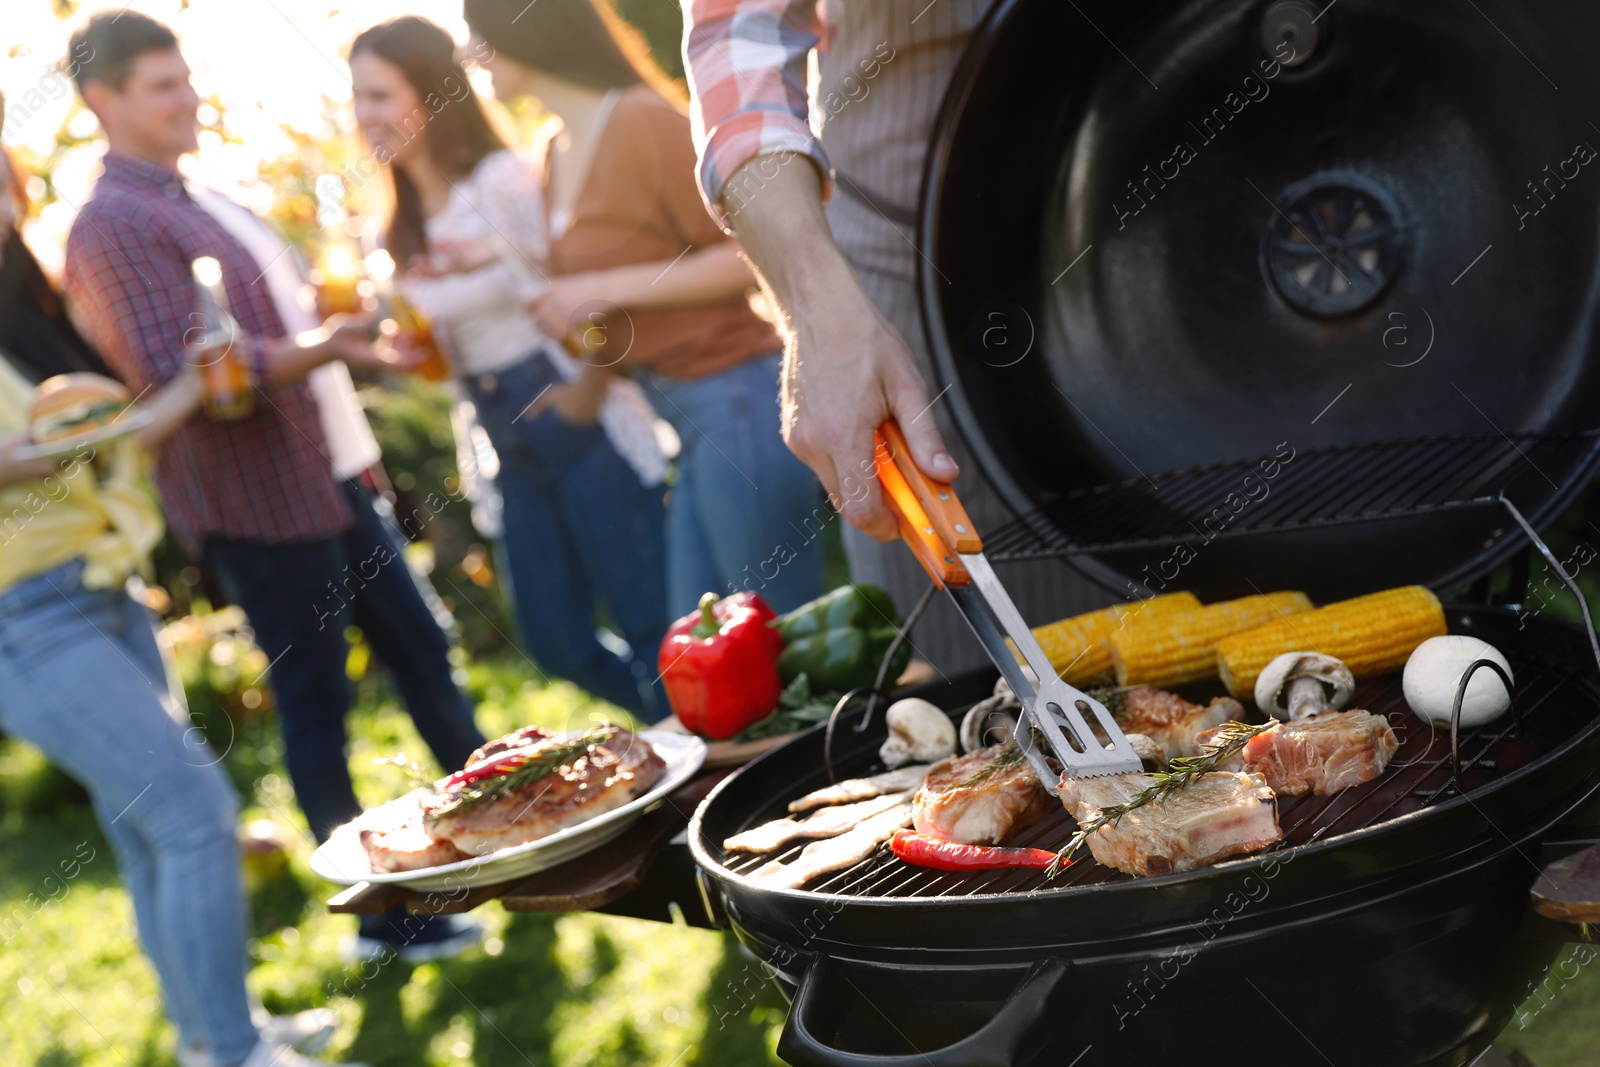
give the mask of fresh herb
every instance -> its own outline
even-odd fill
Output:
[[[1154,802],[1164,804],[1173,794],[1189,785],[1201,775],[1210,772],[1241,751],[1251,739],[1277,725],[1277,720],[1269,720],[1266,724],[1255,726],[1235,721],[1225,722],[1202,755],[1172,759],[1167,772],[1151,774],[1152,784],[1121,803],[1102,809],[1098,816],[1080,825],[1078,830],[1058,854],[1056,861],[1045,873],[1052,878],[1071,863],[1073,855],[1086,844],[1090,835],[1106,826],[1112,825],[1129,812]]]
[[[776,709],[772,714],[748,727],[730,740],[734,743],[742,743],[796,732],[827,720],[841,694],[829,693],[813,694],[807,674],[802,671],[782,692]]]
[[[1001,772],[1017,766],[1026,758],[1015,738],[1007,741],[993,760],[962,782],[952,788],[970,788],[978,786]]]
[[[1134,690],[1146,687],[1142,684],[1118,686],[1107,685],[1087,690],[1087,695],[1097,700],[1102,704],[1115,716],[1120,716],[1126,711],[1126,695]]]
[[[447,794],[443,804],[430,810],[434,818],[500,798],[515,792],[585,755],[590,748],[610,740],[616,729],[610,726],[593,728],[571,739],[558,741],[553,739],[546,747],[533,753],[526,761],[508,769],[503,773],[462,788],[453,794]]]

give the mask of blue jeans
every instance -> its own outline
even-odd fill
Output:
[[[782,439],[777,386],[782,353],[771,353],[704,378],[678,380],[647,373],[640,379],[659,414],[673,425],[682,443],[677,465],[680,474],[668,500],[668,603],[674,617],[691,612],[704,592],[755,590],[778,612],[787,612],[822,593],[822,550],[818,534],[835,517],[814,474],[788,450]]]
[[[285,747],[285,762],[300,805],[318,841],[360,812],[347,766],[345,717],[352,703],[345,628],[354,621],[373,628],[370,639],[375,653],[394,673],[419,733],[445,769],[459,768],[482,739],[473,723],[470,708],[449,679],[448,648],[434,615],[425,606],[395,541],[369,503],[357,509],[356,524],[342,537],[290,544],[266,544],[210,537],[203,555],[230,598],[245,610],[260,648],[268,657]]]
[[[503,567],[525,648],[543,671],[569,680],[596,696],[652,722],[668,714],[656,680],[657,653],[669,621],[666,605],[663,489],[645,487],[598,425],[574,426],[552,410],[531,418],[524,413],[537,396],[560,377],[544,356],[536,355],[500,372],[466,379],[479,418],[502,464],[496,481],[504,502]],[[602,606],[629,647],[605,644],[595,630]]]
[[[234,827],[239,803],[214,751],[190,728],[182,702],[170,685],[147,611],[121,590],[88,591],[81,584],[82,561],[73,561],[0,592],[0,726],[41,748],[49,759],[84,786],[113,849],[135,912],[139,936],[159,978],[167,1008],[185,1043],[208,1045],[219,1065],[240,1063],[258,1041],[246,995],[245,913]]]

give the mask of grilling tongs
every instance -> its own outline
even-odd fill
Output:
[[[876,432],[875,468],[888,505],[898,521],[901,535],[936,585],[946,590],[1019,700],[1024,711],[1016,740],[1043,785],[1053,793],[1063,772],[1070,777],[1089,777],[1141,771],[1141,760],[1105,705],[1060,679],[983,554],[981,541],[950,484],[929,479],[916,465],[897,422],[886,420]],[[1035,686],[1006,645],[1008,637],[1040,682]],[[1052,756],[1060,763],[1060,770],[1050,765]]]

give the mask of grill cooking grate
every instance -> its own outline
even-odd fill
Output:
[[[1399,673],[1360,682],[1352,705],[1387,717],[1402,741],[1394,759],[1381,777],[1329,797],[1310,796],[1279,798],[1279,821],[1285,836],[1271,851],[1347,833],[1421,809],[1457,794],[1452,779],[1448,726],[1435,730],[1411,714],[1403,699]],[[1522,726],[1519,730],[1510,714],[1483,728],[1461,732],[1462,779],[1469,791],[1527,764],[1569,739],[1591,716],[1596,695],[1585,662],[1569,663],[1541,657],[1536,651],[1504,648],[1513,667]],[[804,887],[808,891],[851,896],[894,897],[932,897],[1021,892],[1128,880],[1134,877],[1097,864],[1085,848],[1068,871],[1052,881],[1037,871],[946,873],[905,864],[881,847],[874,855],[848,869],[819,877]],[[1015,835],[1006,845],[1058,850],[1066,845],[1077,824],[1059,805],[1043,820]],[[807,842],[795,843],[780,852],[756,855],[722,853],[720,843],[706,842],[728,870],[745,875],[773,859],[792,861]],[[740,830],[784,816],[789,795],[753,815]],[[871,773],[882,767],[863,762],[840,769],[851,775]]]
[[[1544,435],[1454,435],[1293,451],[1265,458],[1213,464],[1073,492],[985,538],[985,554],[994,562],[1168,547],[1196,540],[1229,539],[1255,533],[1289,531],[1376,521],[1440,511],[1496,506],[1500,490],[1519,476],[1558,480],[1600,444],[1596,432]]]

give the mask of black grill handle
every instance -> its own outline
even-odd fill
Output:
[[[877,1055],[843,1051],[830,1045],[824,1037],[835,1033],[851,994],[861,995],[857,987],[830,956],[817,952],[803,974],[778,1046],[779,1058],[795,1067],[1013,1067],[1022,1062],[1021,1057],[1061,1033],[1062,992],[1072,963],[1052,956],[1034,964],[989,1023],[968,1036],[946,1047],[900,1055]]]

